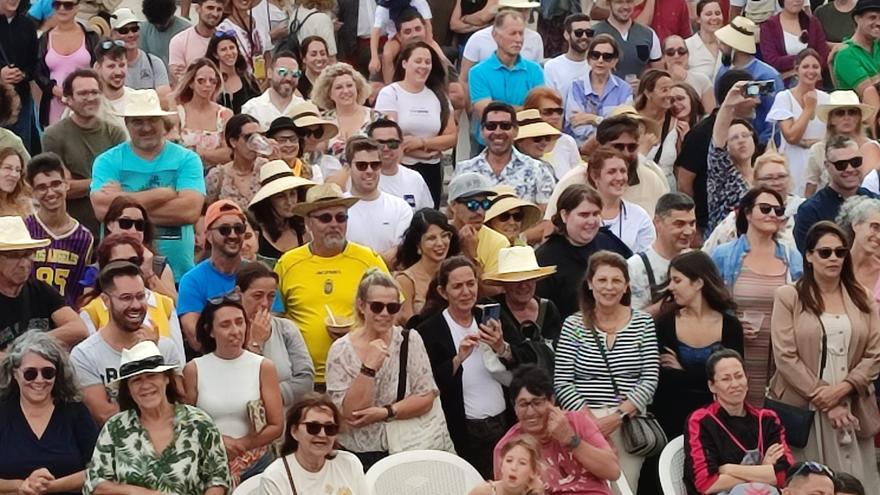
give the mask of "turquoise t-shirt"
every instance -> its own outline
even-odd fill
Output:
[[[160,187],[167,187],[177,191],[192,190],[204,195],[206,191],[201,160],[196,153],[174,143],[166,142],[161,153],[153,161],[145,161],[134,153],[129,142],[124,142],[109,149],[95,158],[92,174],[91,192],[99,191],[107,182],[115,181],[119,183],[124,192],[137,192]],[[155,244],[158,252],[166,257],[178,280],[194,266],[194,229],[192,224],[171,226],[156,225]]]

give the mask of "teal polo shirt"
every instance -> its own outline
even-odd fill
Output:
[[[475,103],[485,99],[504,102],[521,108],[529,91],[536,87],[544,85],[544,75],[541,66],[536,63],[519,56],[515,65],[511,68],[503,65],[497,57],[495,52],[487,59],[473,67],[469,74],[469,89],[471,102]],[[478,121],[473,124],[473,132],[476,139],[480,144],[484,144],[480,132],[480,126]]]

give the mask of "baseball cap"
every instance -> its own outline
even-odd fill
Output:
[[[459,199],[477,195],[494,196],[498,194],[492,190],[492,185],[487,177],[481,174],[473,172],[468,172],[456,176],[451,180],[448,186],[448,201],[455,201]]]
[[[233,214],[239,216],[243,221],[247,221],[245,215],[241,208],[233,201],[226,199],[222,199],[211,204],[207,209],[205,216],[205,229],[210,228],[212,224],[224,215]]]

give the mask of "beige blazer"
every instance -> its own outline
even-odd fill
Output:
[[[819,385],[827,383],[818,378],[819,374],[822,330],[819,318],[805,310],[793,285],[778,287],[775,293],[771,324],[771,335],[776,371],[770,381],[770,396],[793,406],[806,408],[809,404],[809,396]],[[872,297],[868,297],[872,309],[870,313],[860,312],[844,289],[843,294],[846,311],[851,323],[852,333],[848,353],[848,373],[844,379],[853,386],[854,391],[849,399],[853,415],[859,419],[861,428],[859,436],[863,438],[875,435],[880,429],[880,413],[877,406],[873,381],[880,371],[880,316]]]

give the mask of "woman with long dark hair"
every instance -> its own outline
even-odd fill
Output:
[[[234,32],[224,31],[217,31],[212,36],[208,44],[205,57],[212,61],[219,68],[222,81],[222,88],[216,101],[223,106],[232,110],[233,114],[240,114],[243,103],[261,94],[259,86],[249,69],[248,64],[241,52]]]
[[[805,447],[795,455],[824,463],[833,469],[851,473],[869,486],[880,486],[874,451],[873,437],[880,431],[880,419],[873,382],[880,370],[880,317],[869,293],[857,280],[854,272],[847,235],[835,224],[829,221],[820,221],[811,228],[806,235],[804,274],[795,284],[779,287],[775,293],[771,330],[776,371],[770,382],[769,395],[776,400],[793,407],[814,410],[815,414],[811,427],[786,432],[790,439],[796,434],[808,436]]]
[[[304,99],[310,99],[312,90],[324,68],[330,63],[329,49],[326,41],[321,36],[309,36],[300,41],[300,51],[299,55],[302,62],[302,67],[303,75],[299,79],[297,88]]]
[[[420,41],[407,45],[398,55],[395,67],[394,82],[381,90],[376,98],[375,109],[398,123],[403,131],[404,137],[402,145],[404,153],[401,163],[421,174],[429,187],[435,202],[435,209],[439,204],[442,191],[443,175],[440,160],[442,153],[455,145],[457,129],[450,107],[446,79],[447,75],[441,58],[428,43]]]

